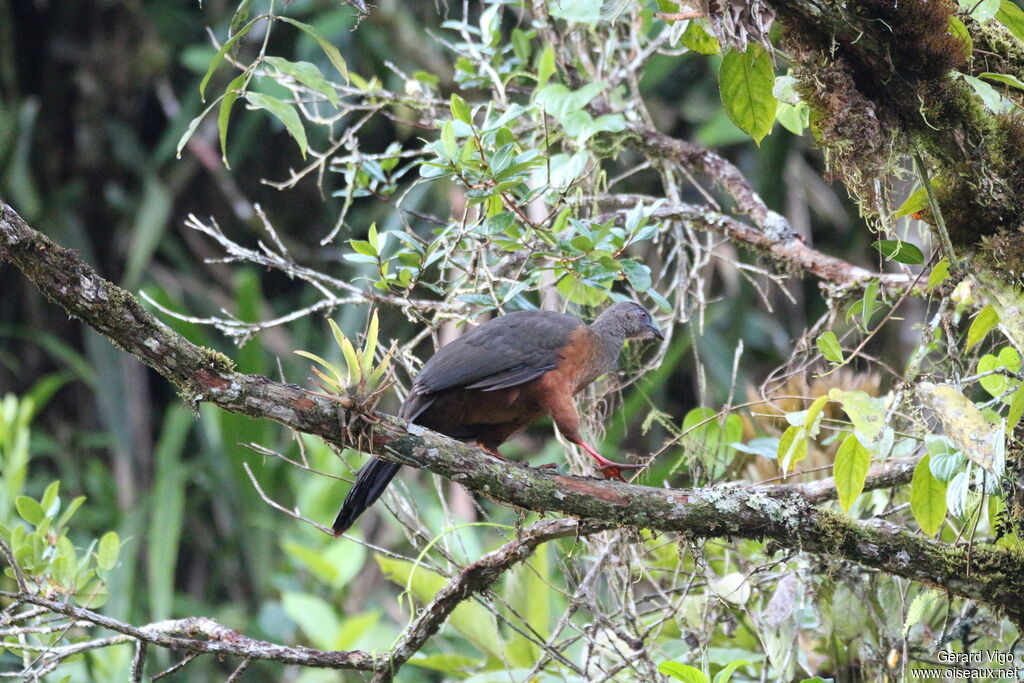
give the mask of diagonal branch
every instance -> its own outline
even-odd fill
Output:
[[[933,542],[881,520],[858,521],[817,507],[787,486],[721,487],[687,490],[664,489],[560,475],[498,462],[481,450],[380,413],[365,425],[371,452],[387,460],[435,472],[505,504],[541,512],[555,512],[597,523],[680,532],[692,537],[736,537],[775,540],[784,547],[842,558],[988,604],[1024,627],[1024,554],[987,544],[964,546]],[[0,204],[0,259],[12,262],[51,300],[96,329],[180,387],[191,402],[207,401],[233,412],[271,420],[345,446],[356,446],[339,426],[352,401],[334,402],[293,385],[274,382],[263,376],[238,373],[224,355],[194,345],[156,320],[128,293],[100,277],[73,252],[63,249],[25,224],[10,207]]]

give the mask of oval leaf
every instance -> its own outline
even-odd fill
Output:
[[[750,135],[758,144],[770,132],[775,119],[777,101],[773,93],[775,78],[771,57],[759,43],[751,43],[744,54],[731,49],[723,58],[719,74],[719,89],[725,111],[731,121],[739,128]]]

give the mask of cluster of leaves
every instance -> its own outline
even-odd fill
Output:
[[[118,561],[121,542],[117,533],[110,531],[80,548],[69,538],[70,522],[86,499],[80,495],[64,505],[59,494],[60,481],[52,481],[38,499],[24,494],[26,466],[29,460],[30,426],[35,410],[34,400],[7,394],[0,403],[0,458],[4,467],[0,470],[0,486],[5,494],[0,502],[0,539],[10,550],[18,567],[4,566],[4,575],[10,579],[23,579],[28,590],[50,597],[62,597],[83,606],[93,608],[101,606],[108,600],[107,583]],[[16,656],[35,656],[35,648],[53,646],[68,636],[69,627],[63,631],[43,628],[34,631],[37,619],[20,635],[5,635],[2,646]]]

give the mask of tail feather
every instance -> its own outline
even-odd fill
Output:
[[[397,464],[381,460],[373,457],[359,471],[355,482],[346,497],[339,513],[333,525],[334,535],[339,536],[349,529],[358,517],[380,497],[401,466]]]

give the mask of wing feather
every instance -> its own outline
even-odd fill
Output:
[[[516,386],[532,380],[557,367],[560,350],[568,344],[571,333],[585,323],[571,316],[548,311],[522,311],[499,317],[481,325],[440,349],[424,366],[414,383],[414,393],[409,398],[419,404],[431,394],[454,388],[480,389],[490,391]],[[410,406],[410,412],[420,413],[429,406]]]

